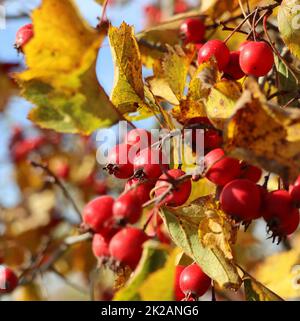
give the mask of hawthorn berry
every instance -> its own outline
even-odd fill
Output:
[[[178,264],[175,268],[175,272],[174,289],[175,299],[176,301],[180,301],[184,299],[185,298],[185,294],[183,292],[180,287],[180,278],[181,274],[185,268],[185,266],[179,265]]]
[[[183,205],[188,199],[191,193],[191,189],[192,187],[190,178],[176,184],[176,179],[179,179],[187,173],[179,169],[171,169],[164,174],[160,176],[155,186],[155,196],[158,197],[162,196],[168,189],[171,183],[172,184],[172,188],[170,192],[163,201],[165,205],[172,206],[170,207],[175,207]],[[170,178],[174,180],[174,183],[170,182]]]
[[[151,182],[140,180],[136,178],[132,178],[126,183],[125,187],[125,191],[132,191],[136,196],[141,204],[143,204],[149,200],[150,200],[150,193],[152,189],[154,186],[155,185]]]
[[[199,43],[203,40],[205,33],[206,28],[202,20],[198,18],[188,18],[181,24],[180,29],[180,34],[186,43]]]
[[[143,243],[150,238],[140,229],[132,227],[127,227],[122,229],[117,233],[113,236],[109,244],[109,251],[111,256],[118,262],[123,265],[127,265],[133,270],[135,269],[141,257],[143,249]]]
[[[131,152],[133,147],[131,145],[125,144],[121,144],[117,145],[111,149],[108,155],[108,164],[105,169],[108,170],[109,174],[112,174],[116,177],[121,179],[125,179],[130,178],[133,174],[133,165],[131,161],[131,156],[132,158]]]
[[[110,239],[105,238],[103,235],[99,234],[94,234],[92,244],[92,249],[93,253],[96,258],[104,259],[110,256],[109,249],[109,243]]]
[[[222,186],[226,185],[229,182],[240,176],[241,170],[240,164],[238,160],[234,159],[235,158],[226,157],[224,151],[220,148],[218,148],[213,150],[206,155],[204,160],[206,169],[207,169],[206,174],[206,178],[217,185]]]
[[[251,165],[247,164],[246,162],[242,162],[241,165],[241,174],[240,178],[242,178],[250,180],[256,183],[259,181],[262,175],[262,170],[258,167]]]
[[[8,267],[1,265],[0,268],[0,294],[4,294],[12,292],[17,286],[18,284],[18,278],[14,271]]]
[[[217,131],[213,129],[209,129],[205,131],[204,136],[204,145],[206,150],[210,150],[215,149],[221,147],[223,140],[222,135]]]
[[[128,132],[126,136],[125,135],[124,143],[132,146],[134,145],[138,145],[139,147],[139,149],[144,149],[150,146],[151,144],[152,136],[150,132],[144,129],[141,129],[137,128]]]
[[[230,57],[229,62],[225,68],[224,71],[225,77],[227,77],[231,79],[238,80],[244,77],[245,75],[245,74],[241,68],[240,65],[239,61],[240,57],[240,51],[234,51],[230,52]]]
[[[266,76],[272,68],[274,64],[274,57],[272,49],[267,43],[262,41],[260,42],[252,42],[244,45],[240,51],[240,58],[239,60],[242,71],[247,75],[251,75],[257,77]]]
[[[19,29],[16,34],[15,44],[15,48],[18,50],[23,50],[24,46],[32,39],[34,35],[33,26],[32,24],[26,24]]]
[[[140,218],[142,214],[142,205],[139,199],[136,194],[132,191],[128,191],[117,198],[113,206],[113,216],[117,223],[121,225],[125,225],[126,223],[135,224]]]
[[[300,205],[300,176],[299,176],[293,185],[290,185],[289,190],[289,192],[293,201],[295,205],[295,206],[299,207]]]
[[[199,297],[205,294],[209,288],[211,284],[211,280],[202,270],[196,263],[193,263],[185,268],[181,273],[179,282],[181,291],[187,296],[190,294],[194,297]]]
[[[104,195],[106,196],[100,196],[86,204],[83,210],[82,217],[83,215],[83,222],[91,229],[96,233],[101,233],[101,234],[109,232],[111,229],[112,222],[113,210],[114,199],[110,196]]]
[[[147,148],[140,151],[136,156],[133,161],[135,174],[140,177],[144,177],[152,181],[155,181],[162,174],[163,170],[168,170],[169,166],[166,163],[167,160],[166,157],[161,150],[152,148]]]
[[[232,181],[225,185],[221,193],[220,198],[220,203],[222,208],[227,214],[231,216],[238,221],[247,222],[260,217],[261,199],[261,192],[259,188],[256,184],[249,180],[245,179],[237,179]]]
[[[245,41],[243,41],[239,46],[238,50],[241,52],[245,46],[251,42],[252,41],[247,40]]]
[[[209,61],[214,56],[216,60],[220,71],[223,71],[229,62],[230,58],[230,52],[228,48],[224,42],[220,40],[211,40],[207,42],[200,48],[200,49],[198,53],[198,63],[201,64],[201,63]]]

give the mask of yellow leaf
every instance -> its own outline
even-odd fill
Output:
[[[112,101],[122,113],[135,112],[138,107],[145,107],[144,96],[144,85],[142,75],[142,66],[140,52],[134,35],[134,31],[132,27],[123,22],[119,28],[111,26],[109,29],[109,37],[115,68],[115,72],[114,87],[111,96]]]
[[[294,181],[299,174],[300,170],[300,142],[299,138],[300,126],[300,110],[289,108],[284,109],[267,101],[259,89],[258,85],[254,80],[250,80],[246,85],[246,89],[235,107],[236,111],[225,126],[224,138],[225,142],[225,148],[232,156],[243,159],[251,163],[255,163],[267,170],[278,174],[285,180]]]
[[[241,87],[238,82],[227,80],[221,80],[223,81],[217,82],[211,90],[206,104],[206,108],[207,116],[215,127],[221,130],[223,130],[225,124],[228,119],[232,115],[235,110],[235,105],[237,101],[241,95]]]
[[[36,284],[35,283],[31,283],[31,284],[20,286],[14,291],[13,296],[16,301],[41,301],[44,299],[43,298],[40,287]]]
[[[26,58],[27,70],[15,76],[21,86],[23,95],[37,106],[30,113],[29,118],[44,128],[49,128],[62,132],[89,134],[99,127],[111,125],[119,119],[118,115],[105,92],[98,82],[95,67],[98,52],[107,30],[105,26],[100,30],[93,29],[85,23],[71,0],[60,1],[50,0],[43,0],[41,6],[32,13],[35,36],[24,49]]]
[[[300,276],[300,255],[299,246],[294,246],[296,247],[292,250],[273,255],[268,257],[255,268],[253,274],[257,280],[258,280],[280,296],[286,299],[295,299],[300,297],[300,288],[299,284]]]

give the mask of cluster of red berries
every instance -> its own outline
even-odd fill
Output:
[[[143,211],[143,207],[150,199],[151,190],[153,190],[153,195],[155,200],[160,200],[159,205],[167,205],[173,207],[181,206],[186,202],[190,195],[191,191],[191,179],[185,176],[185,172],[179,169],[169,169],[169,165],[163,163],[163,152],[159,149],[151,147],[152,138],[150,133],[143,129],[133,129],[127,133],[124,143],[117,145],[110,150],[108,156],[108,163],[105,169],[111,174],[118,178],[128,180],[125,186],[124,192],[115,200],[109,195],[99,197],[93,200],[86,205],[83,210],[83,217],[84,225],[95,233],[93,243],[93,249],[95,256],[102,260],[116,263],[121,266],[128,265],[133,271],[141,258],[142,250],[142,246],[144,242],[150,238],[142,229],[130,226],[128,224],[134,225],[141,219]],[[162,226],[162,220],[157,219],[157,225]],[[164,235],[155,235],[160,239],[164,239]]]
[[[2,265],[0,265],[0,294],[4,294],[11,293],[17,286],[19,281],[17,276],[14,271],[10,268],[6,266]]]
[[[225,42],[217,39],[210,40],[203,44],[206,28],[202,20],[197,18],[190,18],[183,22],[180,28],[180,32],[184,39],[185,43],[193,43],[197,44],[198,52],[198,64],[209,61],[209,60],[214,57],[218,65],[220,71],[224,72],[225,77],[236,80],[243,78],[246,75],[260,77],[267,75],[269,71],[273,68],[274,62],[274,57],[272,49],[269,44],[263,41],[245,41],[240,45],[239,50],[230,52]]]
[[[255,219],[262,217],[266,220],[268,228],[268,232],[272,232],[274,240],[277,236],[279,241],[296,230],[299,224],[299,212],[298,208],[300,203],[300,178],[291,186],[289,191],[283,190],[277,190],[269,193],[266,188],[257,184],[261,177],[262,173],[261,169],[225,155],[224,151],[220,148],[211,151],[205,156],[206,176],[207,179],[219,186],[220,190],[220,203],[223,210],[229,215],[239,222],[244,222],[246,225]]]

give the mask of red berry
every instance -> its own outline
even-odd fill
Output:
[[[240,53],[240,64],[241,68],[245,74],[254,76],[258,77],[265,76],[272,68],[274,64],[274,57],[272,49],[267,43],[263,42],[250,42],[245,45],[242,49]]]
[[[198,56],[198,63],[201,64],[201,63],[209,61],[212,57],[215,57],[216,61],[217,61],[219,70],[223,71],[229,62],[230,58],[230,52],[228,48],[225,43],[220,40],[210,40],[203,45],[199,51]]]
[[[31,40],[34,34],[33,27],[33,25],[31,24],[26,24],[19,29],[16,34],[15,45],[16,49],[21,50],[22,50],[27,43]]]
[[[11,150],[11,153],[12,157],[16,162],[24,160],[30,153],[38,149],[44,145],[45,141],[45,137],[40,136],[38,137],[25,139],[15,143]]]
[[[122,225],[127,223],[134,224],[139,220],[142,214],[142,205],[140,201],[134,192],[130,191],[118,197],[115,202],[113,208],[113,214],[114,218],[118,223]]]
[[[59,162],[56,167],[55,170],[56,175],[60,178],[63,179],[67,179],[70,173],[70,167],[68,163],[64,162]]]
[[[82,213],[84,223],[96,233],[101,233],[106,232],[111,230],[113,210],[114,199],[110,196],[101,196],[91,201],[85,206],[83,210],[83,215]]]
[[[241,52],[245,46],[251,42],[252,41],[245,40],[247,41],[242,42],[239,47],[240,48],[237,50]]]
[[[107,185],[105,181],[103,180],[95,180],[93,183],[93,188],[94,192],[98,195],[105,195],[107,192]]]
[[[106,167],[107,171],[108,169],[109,174],[113,174],[116,177],[122,179],[130,178],[133,174],[133,169],[132,160],[133,158],[131,154],[133,151],[132,146],[127,144],[119,144],[110,150],[108,157],[108,164]]]
[[[210,150],[218,148],[222,145],[223,139],[221,134],[217,131],[213,129],[209,129],[205,131],[204,136],[204,141],[205,149]]]
[[[125,191],[129,191],[129,190],[133,192],[139,200],[140,203],[143,204],[149,200],[150,200],[150,193],[154,185],[152,182],[142,181],[136,178],[133,178],[128,181],[125,186]]]
[[[278,230],[278,234],[285,236],[290,235],[296,231],[299,225],[300,220],[299,211],[298,209],[294,208],[290,214],[281,222],[277,228]]]
[[[175,299],[176,301],[180,301],[185,298],[185,294],[181,291],[179,283],[180,281],[180,277],[182,272],[185,268],[185,266],[177,265],[175,268],[175,272],[174,289]]]
[[[164,204],[174,207],[183,205],[188,199],[191,193],[191,189],[192,187],[190,179],[182,181],[181,183],[175,185],[170,192],[170,194],[166,196],[164,200]],[[165,193],[170,185],[170,177],[174,179],[178,179],[186,174],[185,172],[179,169],[170,169],[167,173],[160,176],[155,186],[155,196],[158,197]]]
[[[196,263],[195,263],[186,267],[182,272],[180,278],[180,289],[184,292],[186,296],[190,294],[194,296],[199,297],[206,293],[209,288],[211,284],[211,280],[202,270]]]
[[[232,216],[239,221],[244,221],[246,222],[256,218],[260,217],[261,197],[261,192],[259,188],[256,184],[249,180],[245,179],[237,179],[228,183],[223,189],[220,196],[220,203],[223,210],[228,214]]]
[[[144,129],[140,129],[136,128],[138,129],[134,129],[128,132],[125,138],[124,143],[132,146],[134,145],[138,145],[139,147],[139,149],[144,149],[150,147],[151,145],[152,136],[151,133]]]
[[[160,150],[151,148],[148,148],[141,150],[134,159],[134,168],[135,174],[138,170],[140,172],[141,170],[141,175],[139,176],[144,176],[149,179],[149,180],[154,181],[162,174],[163,169],[167,170],[169,166],[168,166],[166,157]]]
[[[144,242],[148,240],[148,236],[141,230],[137,228],[131,227],[126,227],[118,232],[118,233],[114,235],[110,242],[109,246],[109,250],[111,255],[115,260],[124,265],[128,265],[133,271],[135,269],[140,259],[142,254],[143,248],[142,246]]]
[[[185,41],[185,43],[199,43],[203,40],[205,33],[206,28],[202,20],[198,18],[188,18],[181,24],[180,29],[180,33]]]
[[[17,287],[18,283],[18,278],[16,274],[15,274],[13,270],[5,266],[1,265],[0,268],[0,294],[10,293],[11,292]]]
[[[294,185],[290,185],[289,192],[293,201],[298,208],[300,204],[300,175],[295,182]]]
[[[244,162],[242,162],[241,166],[242,172],[240,178],[242,178],[250,180],[256,183],[260,180],[262,174],[262,170],[256,166],[250,165]]]
[[[240,66],[239,60],[240,56],[240,51],[233,51],[230,53],[230,57],[229,62],[227,65],[224,70],[225,76],[226,76],[231,79],[238,80],[244,77],[245,75]]]
[[[92,245],[92,249],[93,253],[96,258],[105,258],[110,256],[109,249],[109,239],[104,238],[101,234],[95,234],[93,237]]]
[[[205,157],[205,166],[207,169],[206,178],[217,185],[223,186],[234,179],[239,177],[241,169],[239,161],[230,157],[226,157],[224,151],[219,148],[211,151]]]

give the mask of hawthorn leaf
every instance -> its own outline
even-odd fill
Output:
[[[133,301],[141,300],[141,297],[139,291],[140,288],[143,283],[152,273],[163,267],[166,261],[168,253],[167,249],[153,242],[147,242],[144,247],[143,254],[138,266],[135,271],[133,275],[129,280],[125,286],[116,293],[114,297],[114,301]]]
[[[206,105],[205,104],[207,116],[215,127],[218,129],[223,130],[225,123],[235,110],[235,105],[237,101],[240,97],[242,92],[240,84],[234,81],[227,80],[223,80],[216,83],[211,89]]]
[[[293,108],[282,108],[267,101],[263,94],[261,93],[257,83],[252,78],[246,85],[245,91],[235,106],[236,111],[226,124],[224,132],[224,137],[225,149],[234,157],[240,158],[258,165],[268,171],[273,172],[279,175],[286,181],[294,181],[297,177],[300,171],[300,142],[299,138],[300,126],[300,111]]]
[[[300,294],[299,279],[300,281],[300,258],[299,243],[299,237],[297,242],[292,250],[286,251],[279,253],[274,254],[268,257],[263,261],[256,266],[253,272],[253,276],[262,283],[280,296],[286,299],[294,299],[299,298]],[[274,273],[269,273],[271,269]]]
[[[208,205],[211,200],[208,196],[207,198],[198,199],[198,200],[187,206],[174,209],[165,207],[162,212],[162,216],[164,220],[170,235],[177,246],[183,250],[187,255],[191,257],[200,265],[204,272],[214,280],[222,287],[237,290],[241,284],[241,280],[238,274],[237,269],[231,256],[228,243],[230,238],[227,233],[236,233],[228,228],[226,224],[226,229],[221,228],[221,233],[225,233],[223,237],[226,242],[226,252],[224,252],[220,242],[216,243],[209,240],[208,233],[214,233],[214,229],[208,231],[206,221],[212,218],[211,211],[214,211]],[[201,232],[201,225],[206,228]],[[215,212],[216,217],[221,214]],[[220,233],[219,228],[216,233]]]
[[[53,129],[60,132],[88,134],[100,127],[112,125],[118,120],[119,116],[102,87],[98,83],[95,66],[98,52],[107,30],[105,26],[100,30],[96,30],[87,25],[78,12],[72,1],[68,0],[64,1],[43,0],[41,6],[33,11],[32,17],[35,33],[34,38],[24,47],[27,69],[23,72],[15,75],[16,79],[22,88],[22,95],[36,106],[29,114],[30,119],[43,128]]]
[[[294,55],[300,60],[300,45],[299,41],[300,33],[300,0],[283,0],[279,8],[278,13],[278,25],[280,33],[285,43]]]
[[[138,108],[147,107],[144,100],[144,85],[142,75],[142,66],[140,52],[134,35],[134,31],[132,27],[123,22],[119,28],[111,26],[109,29],[109,39],[112,52],[115,69],[113,90],[111,96],[112,101],[120,111],[122,113],[136,112]]]

